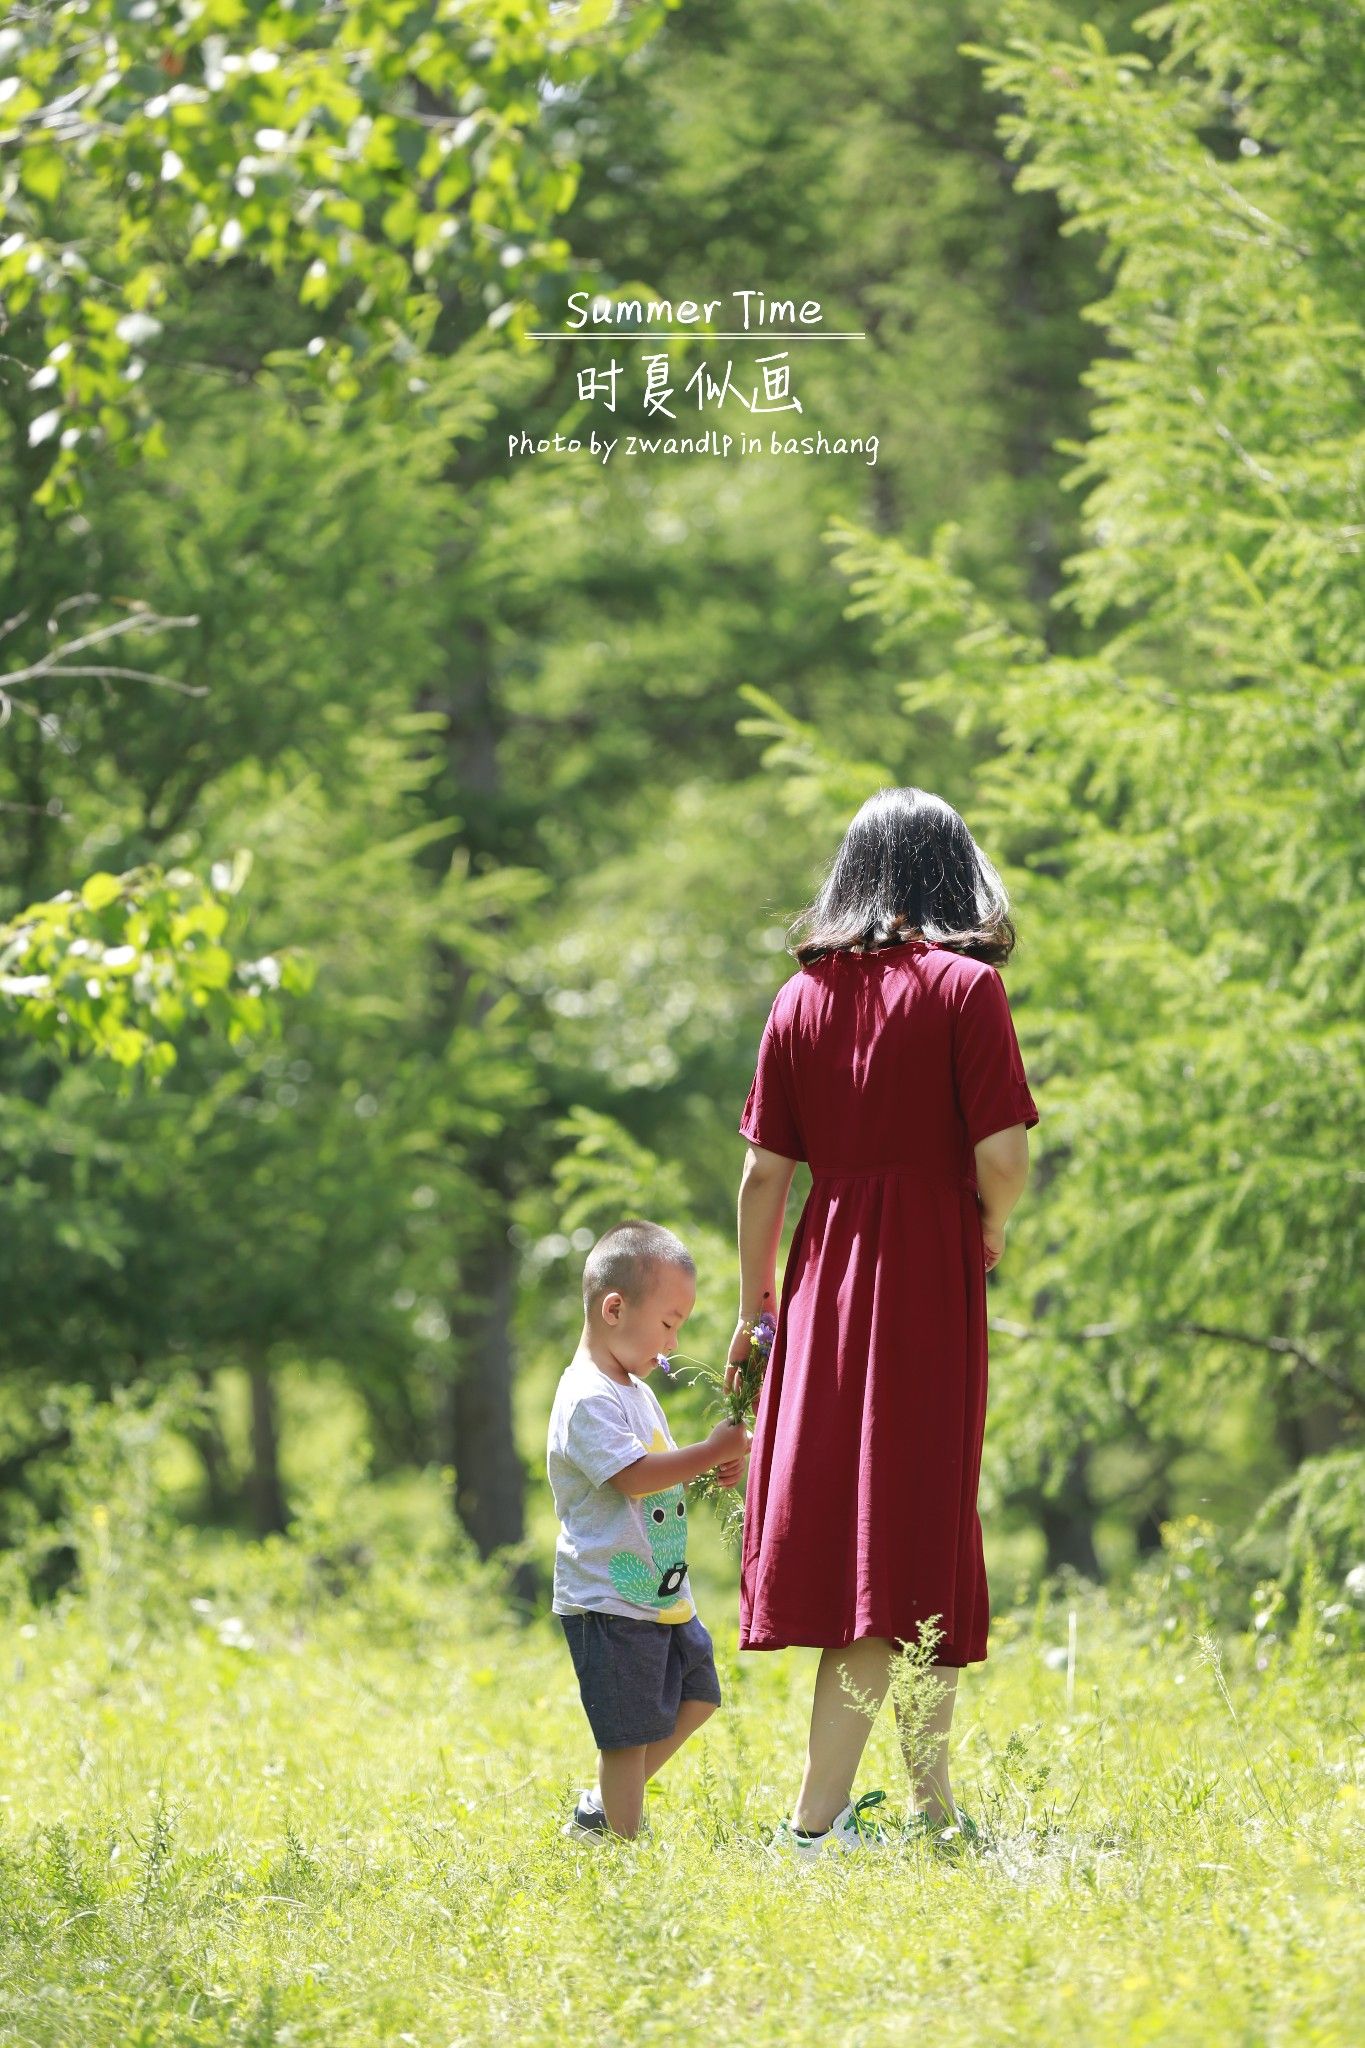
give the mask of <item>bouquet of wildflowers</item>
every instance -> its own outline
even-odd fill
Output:
[[[721,1396],[725,1420],[745,1426],[752,1419],[766,1372],[776,1332],[776,1317],[766,1309],[757,1321],[745,1324],[750,1337],[748,1355],[737,1363],[733,1387]],[[722,1534],[729,1543],[737,1540],[743,1525],[742,1498],[727,1498],[732,1492],[721,1485],[713,1468],[693,1482],[694,1493],[728,1509],[722,1522]],[[718,1371],[706,1361],[693,1360],[699,1371],[692,1377],[702,1377],[718,1388],[723,1387],[726,1367]],[[674,1377],[670,1363],[659,1353],[659,1365],[669,1379]]]
[[[776,1320],[771,1311],[765,1310],[755,1323],[746,1324],[750,1337],[748,1357],[739,1362],[734,1390],[725,1396],[729,1421],[746,1424],[753,1416],[766,1372],[776,1331]]]

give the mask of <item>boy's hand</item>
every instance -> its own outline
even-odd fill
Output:
[[[727,1460],[717,1465],[716,1472],[720,1484],[727,1488],[737,1486],[743,1473],[744,1457]],[[745,1431],[745,1453],[746,1457],[752,1442],[752,1435]]]
[[[716,1425],[704,1441],[706,1449],[712,1454],[712,1462],[718,1470],[723,1465],[742,1463],[749,1441],[748,1433],[742,1424],[724,1422]]]

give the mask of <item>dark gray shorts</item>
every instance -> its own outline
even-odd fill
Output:
[[[720,1704],[721,1696],[710,1635],[696,1615],[683,1623],[672,1624],[593,1611],[560,1616],[578,1679],[581,1697],[597,1747],[603,1750],[632,1747],[658,1741],[672,1734],[681,1701],[691,1699]]]

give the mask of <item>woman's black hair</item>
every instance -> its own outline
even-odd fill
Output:
[[[816,898],[789,926],[790,949],[803,966],[828,954],[894,946],[916,937],[998,966],[1007,961],[1016,941],[1005,888],[993,865],[977,845],[960,815],[940,797],[916,787],[881,788],[865,801],[850,824]]]

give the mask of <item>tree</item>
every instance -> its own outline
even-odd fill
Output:
[[[970,795],[973,818],[1018,871],[1026,943],[1016,977],[1028,1050],[1044,1084],[1047,1194],[1021,1232],[1037,1295],[1012,1367],[1007,1454],[1053,1490],[1082,1446],[1146,1442],[1153,1462],[1134,1490],[1137,1505],[1159,1499],[1171,1461],[1271,1401],[1291,1460],[1359,1426],[1365,1395],[1355,1362],[1361,1208],[1350,1162],[1358,1153],[1365,927],[1359,907],[1359,790],[1352,739],[1362,715],[1358,327],[1351,261],[1363,232],[1350,187],[1350,131],[1365,59],[1349,15],[1205,1],[1147,17],[1155,57],[1110,49],[1094,29],[1073,41],[1041,7],[1011,8],[1007,47],[986,57],[988,80],[1015,103],[1002,125],[1026,186],[1056,191],[1075,224],[1103,235],[1111,287],[1091,312],[1108,346],[1086,375],[1097,400],[1092,434],[1072,451],[1085,496],[1086,543],[1069,564],[1063,600],[1091,635],[1086,651],[1064,659],[1001,619],[957,569],[951,534],[929,555],[862,530],[836,536],[860,608],[883,622],[883,644],[913,670],[901,698],[908,717],[946,716],[990,747]]]
[[[1091,243],[1067,236],[1050,194],[1018,195],[978,68],[954,49],[984,11],[951,4],[847,10],[747,1],[687,7],[628,69],[569,108],[584,176],[564,231],[607,290],[681,297],[709,279],[822,295],[830,325],[868,330],[869,342],[793,353],[806,428],[880,434],[877,464],[764,460],[720,467],[704,458],[577,466],[504,460],[499,427],[584,428],[593,408],[573,403],[573,369],[605,352],[559,345],[545,364],[539,401],[520,395],[490,427],[477,517],[442,552],[459,616],[479,608],[480,632],[458,638],[461,659],[483,663],[484,740],[476,750],[457,721],[445,807],[463,814],[480,858],[532,857],[552,881],[510,969],[532,1008],[530,1044],[546,1105],[511,1148],[527,1167],[512,1224],[523,1237],[522,1329],[544,1363],[575,1334],[574,1285],[583,1232],[614,1222],[615,1178],[593,1179],[563,1228],[543,1164],[547,1124],[562,1144],[580,1110],[663,1162],[688,1195],[667,1219],[715,1248],[692,1349],[729,1339],[728,1281],[738,1120],[763,1014],[784,961],[781,936],[855,805],[880,780],[949,780],[974,754],[936,710],[910,724],[895,715],[900,654],[877,652],[874,619],[846,616],[846,592],[821,540],[835,515],[928,539],[946,513],[962,521],[969,560],[1011,615],[1034,625],[1072,535],[1052,440],[1082,431],[1087,398],[1076,380],[1092,343],[1079,309],[1096,288]],[[611,432],[643,425],[637,362],[630,346],[611,351],[633,364]],[[495,795],[460,784],[456,764],[472,757],[497,766]],[[678,390],[703,349],[674,347]],[[754,354],[726,343],[705,351],[716,366]],[[821,779],[791,772],[820,758]]]
[[[51,675],[50,622],[76,601],[146,615],[107,575],[64,587],[54,570],[53,517],[70,552],[80,554],[92,523],[73,509],[109,480],[110,460],[166,453],[172,413],[185,434],[213,376],[284,381],[292,395],[320,391],[328,424],[363,399],[391,421],[417,406],[428,437],[449,435],[451,376],[423,358],[437,318],[459,303],[458,335],[439,342],[446,355],[483,325],[519,333],[528,312],[518,293],[568,254],[551,230],[575,190],[575,166],[541,113],[550,94],[571,95],[599,68],[629,53],[660,21],[668,0],[616,7],[608,0],[509,9],[483,1],[441,14],[403,0],[356,9],[325,4],[127,8],[76,1],[29,10],[3,33],[11,74],[0,91],[9,166],[3,188],[13,225],[0,250],[9,332],[7,400],[16,509],[4,542],[24,604],[9,624],[26,636],[20,673]],[[63,753],[103,730],[141,813],[103,821],[108,839],[195,840],[228,739],[282,727],[298,745],[293,691],[282,709],[227,692],[213,699],[191,742],[157,716],[105,718],[93,692],[33,716],[22,768],[28,874],[46,864],[59,809],[49,790]],[[110,878],[123,898],[140,889],[150,902],[181,887],[144,860],[137,878]],[[61,899],[28,911],[20,940],[61,930]],[[10,976],[37,1024],[40,993],[32,974]],[[498,1091],[492,1059],[472,1092],[490,1102]],[[479,918],[450,922],[450,944],[471,941]],[[136,1026],[120,1011],[116,1044],[127,1055]],[[442,1135],[453,1139],[467,1120],[457,1104]],[[517,892],[517,879],[500,877],[492,901]],[[305,745],[326,752],[325,717]],[[495,1025],[479,1034],[484,1053],[499,1042]],[[261,1443],[271,1435],[263,1397]]]
[[[187,1367],[209,1382],[224,1364],[246,1364],[256,1401],[260,1512],[278,1522],[288,1505],[271,1476],[274,1367],[288,1359],[346,1373],[370,1404],[379,1456],[431,1456],[436,1385],[469,1194],[464,1155],[526,1090],[526,1064],[505,1019],[432,1028],[429,969],[438,943],[484,972],[501,950],[492,926],[535,889],[536,878],[505,870],[479,879],[450,854],[450,824],[427,813],[420,751],[431,725],[410,709],[415,680],[431,657],[439,596],[428,548],[448,517],[440,441],[392,465],[387,431],[356,407],[307,423],[268,387],[223,388],[167,414],[177,427],[165,465],[149,479],[102,473],[79,519],[64,524],[47,567],[82,588],[100,577],[191,597],[195,619],[174,644],[188,671],[213,678],[203,696],[110,698],[100,678],[67,678],[59,714],[28,723],[0,764],[0,790],[40,804],[42,829],[7,841],[6,891],[24,900],[71,868],[189,860],[222,880],[264,978],[303,950],[317,971],[272,1037],[257,1009],[215,1035],[179,1033],[181,1062],[156,1095],[112,1098],[87,1071],[20,1042],[7,1047],[0,1107],[11,1170],[0,1180],[8,1385],[24,1398],[3,1421],[17,1458],[49,1435],[35,1421],[47,1380],[84,1380],[97,1390]],[[111,876],[84,902],[58,903],[105,945],[126,937],[121,885]],[[474,431],[478,418],[448,398],[447,431]],[[215,924],[202,971],[222,978]],[[419,864],[437,837],[448,847],[439,868]],[[201,956],[186,950],[186,983]]]
[[[514,9],[483,0],[434,15],[420,0],[373,0],[361,10],[317,0],[208,0],[189,11],[168,3],[129,8],[113,0],[58,0],[17,13],[5,34],[0,136],[10,163],[1,190],[12,228],[0,249],[0,289],[22,326],[10,345],[35,360],[28,387],[37,396],[26,439],[46,468],[34,494],[45,506],[72,502],[91,449],[112,448],[124,459],[165,446],[141,374],[164,333],[163,310],[199,266],[251,264],[280,279],[318,324],[288,355],[342,397],[359,392],[358,362],[382,364],[392,396],[408,390],[446,282],[482,297],[486,311],[517,326],[516,292],[546,263],[557,266],[566,252],[551,231],[576,187],[573,162],[549,150],[540,108],[546,91],[570,91],[656,28],[667,0],[615,10],[612,0],[534,1]],[[72,237],[73,202],[95,232]],[[289,338],[267,326],[266,352]]]

